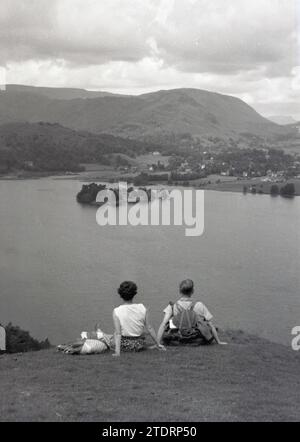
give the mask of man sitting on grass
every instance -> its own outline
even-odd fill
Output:
[[[170,302],[168,306],[164,310],[164,318],[159,328],[157,336],[159,342],[162,342],[166,345],[206,345],[215,342],[220,345],[227,345],[220,340],[217,331],[212,322],[213,316],[202,302],[193,300],[192,296],[194,292],[194,284],[192,280],[186,279],[180,283],[180,290],[181,298],[174,303]]]

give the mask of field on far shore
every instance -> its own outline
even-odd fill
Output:
[[[123,354],[119,360],[108,354],[93,356],[70,356],[57,353],[54,349],[33,353],[0,356],[1,371],[0,386],[0,421],[95,421],[102,422],[167,421],[171,422],[182,421],[300,421],[300,377],[299,372],[300,352],[295,352],[290,348],[238,332],[228,332],[222,336],[229,342],[228,346],[210,346],[194,348],[173,347],[164,352],[151,350],[138,354]]]
[[[261,191],[265,194],[270,194],[270,189],[273,184],[278,185],[279,188],[285,185],[286,182],[282,183],[270,182],[265,182],[260,178],[246,179],[238,180],[232,177],[214,176],[212,177],[208,177],[198,182],[197,185],[198,186],[207,190],[211,190],[233,192],[238,192],[242,193],[244,186],[248,186],[248,193],[250,188],[250,187],[256,185],[257,191]],[[295,184],[295,195],[300,197],[300,181],[299,177],[294,179],[291,179],[287,182],[291,182]],[[201,185],[201,181],[205,183],[211,180],[211,184],[208,184],[203,187]],[[196,184],[192,180],[189,184],[194,185]],[[218,184],[218,179],[220,181]]]

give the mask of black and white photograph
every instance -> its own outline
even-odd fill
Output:
[[[122,437],[126,440],[166,437],[200,439],[204,423],[300,422],[300,0],[0,0],[0,423],[97,423],[97,440]]]

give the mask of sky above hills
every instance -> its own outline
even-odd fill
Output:
[[[187,87],[205,89],[238,96],[264,115],[290,115],[300,121],[300,0],[159,0],[0,0],[0,83],[14,83],[40,86],[75,87],[129,94],[138,94],[154,90]]]

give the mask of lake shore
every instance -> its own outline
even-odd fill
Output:
[[[149,351],[139,354],[123,354],[120,359],[112,358],[111,354],[92,356],[70,356],[57,353],[54,349],[33,353],[0,356],[1,366],[0,421],[99,421],[103,422],[122,421],[187,421],[300,421],[299,370],[300,352],[294,352],[291,348],[240,332],[228,331],[221,336],[229,342],[228,346],[210,346],[194,348],[169,348],[167,352]]]
[[[27,172],[23,174],[13,174],[0,176],[0,180],[9,181],[19,181],[48,178],[56,180],[73,180],[87,183],[98,182],[110,183],[112,179],[126,180],[127,175],[120,177],[118,173],[106,167],[104,166],[102,170],[90,171],[71,174],[59,173],[61,174],[45,173],[38,173]],[[193,181],[190,181],[190,187],[206,190],[225,192],[243,193],[244,186],[247,186],[249,194],[251,186],[256,186],[257,190],[257,194],[262,193],[260,194],[269,195],[272,184],[277,184],[277,183],[267,182],[263,182],[260,178],[246,179],[241,180],[233,179],[229,177],[213,176],[213,179],[209,177]],[[295,184],[295,196],[300,196],[300,178],[296,178],[289,181]],[[155,185],[164,186],[166,182],[156,182]],[[278,182],[279,187],[284,184]]]

